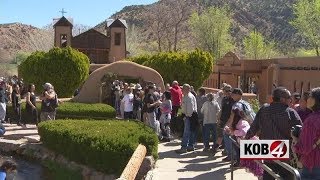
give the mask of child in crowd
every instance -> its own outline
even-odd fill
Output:
[[[240,144],[240,140],[245,138],[247,132],[250,128],[250,126],[248,122],[242,109],[237,108],[232,110],[234,114],[233,122],[232,123],[232,127],[228,127],[228,126],[225,127],[225,131],[229,134],[231,134],[235,140]],[[239,167],[241,166],[245,168],[256,176],[260,179],[262,178],[263,174],[263,170],[257,163],[252,160],[241,160],[240,162],[240,151],[241,150],[234,146],[232,147],[235,147],[235,153],[237,162],[233,163],[234,167]],[[259,139],[255,136],[250,139],[254,140],[258,140]]]
[[[133,119],[133,104],[134,96],[132,92],[132,90],[129,86],[125,91],[126,92],[123,99],[121,101],[124,105],[123,104],[124,108],[124,119]]]
[[[8,161],[3,162],[0,168],[0,180],[6,180],[7,175],[10,173],[14,172],[17,168],[17,167],[16,163],[10,160],[6,160]]]
[[[215,101],[214,100],[214,96],[212,93],[208,93],[210,94],[207,94],[207,100],[203,105],[201,109],[201,113],[203,114],[203,130],[204,152],[208,152],[210,149],[210,144],[209,146],[210,140],[210,135],[212,134],[213,139],[213,143],[212,150],[215,152],[218,146],[216,142],[217,140],[217,129],[218,115],[220,111],[220,108],[217,102]]]
[[[171,134],[170,131],[171,112],[172,110],[171,93],[167,91],[163,93],[164,98],[163,101],[160,106],[161,113],[160,120],[160,125],[163,136],[164,135],[163,139],[166,141],[170,141]]]

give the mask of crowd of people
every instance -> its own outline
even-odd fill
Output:
[[[17,125],[25,127],[28,121],[37,125],[39,121],[51,120],[55,120],[56,109],[59,103],[57,95],[52,84],[48,83],[44,83],[42,93],[39,97],[41,101],[41,109],[38,114],[37,103],[36,88],[34,84],[24,85],[22,79],[19,80],[16,76],[10,78],[6,78],[0,77],[0,135],[3,135],[5,133],[5,129],[2,123],[8,122],[9,123],[17,123]],[[23,119],[21,113],[22,99],[25,99],[26,116]],[[13,114],[9,114],[9,108],[13,108],[12,109]]]
[[[153,128],[161,140],[170,141],[173,135],[177,130],[177,125],[182,121],[184,126],[181,144],[181,148],[175,151],[179,154],[194,151],[197,140],[198,131],[202,128],[203,151],[214,153],[220,150],[225,157],[222,161],[231,161],[232,154],[236,157],[233,166],[245,168],[249,170],[260,179],[273,179],[273,177],[266,172],[257,164],[253,161],[247,160],[240,160],[239,149],[236,148],[232,149],[230,137],[239,143],[241,139],[267,140],[278,139],[290,140],[291,145],[290,152],[291,159],[287,163],[294,167],[300,169],[302,178],[320,179],[320,151],[318,147],[320,143],[320,88],[315,88],[311,92],[293,93],[283,87],[274,87],[271,103],[262,105],[256,115],[248,101],[242,100],[243,92],[240,88],[233,88],[229,85],[224,83],[220,91],[214,93],[207,93],[204,88],[200,88],[197,93],[194,90],[189,84],[185,84],[181,87],[176,80],[171,85],[167,84],[164,91],[154,85],[150,85],[142,88],[140,84],[130,84],[114,81],[115,95],[114,105],[119,116],[125,119],[136,119],[141,121]],[[292,174],[279,165],[270,161],[263,162],[281,176],[291,179]],[[178,112],[181,112],[182,120],[177,118]],[[294,132],[298,131],[302,133]]]
[[[113,105],[117,112],[117,116],[123,119],[136,119],[151,127],[162,141],[170,141],[179,131],[178,124],[183,124],[183,132],[181,146],[175,153],[182,154],[195,150],[198,132],[202,129],[203,151],[214,154],[220,150],[225,157],[222,161],[231,161],[232,154],[236,157],[233,166],[246,168],[261,179],[274,179],[271,175],[263,171],[261,167],[253,161],[247,160],[240,160],[239,149],[232,149],[232,139],[239,143],[243,139],[267,140],[278,139],[290,140],[291,147],[290,151],[291,159],[287,163],[301,170],[301,177],[312,179],[320,179],[320,88],[316,88],[309,92],[293,93],[283,87],[274,87],[271,103],[262,105],[256,115],[249,103],[242,99],[243,91],[239,88],[233,88],[229,85],[224,83],[219,91],[215,93],[209,93],[202,87],[196,93],[194,88],[188,84],[179,85],[178,81],[173,81],[171,85],[167,83],[164,90],[153,84],[143,87],[139,84],[130,84],[116,80],[113,84],[112,89]],[[21,99],[26,98],[26,111],[31,122],[37,123],[41,120],[55,120],[55,115],[59,102],[53,86],[49,82],[43,85],[43,92],[40,96],[41,104],[41,111],[38,115],[36,96],[34,84],[29,84],[24,93],[22,84],[0,78],[0,134],[4,135],[5,129],[2,123],[6,120],[7,104],[12,104],[14,114],[9,121],[14,121],[19,125],[24,126],[28,120],[21,118]],[[271,161],[263,162],[283,178],[291,179],[292,174],[281,166]]]

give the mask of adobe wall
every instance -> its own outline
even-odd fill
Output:
[[[248,101],[252,99],[256,99],[257,97],[257,95],[249,93],[243,93],[243,98],[242,96],[243,100],[244,100]],[[219,90],[220,89],[213,88],[203,87],[206,91],[206,93],[212,93],[216,94]]]
[[[132,62],[126,61],[120,61],[118,62],[112,63],[99,68],[92,72],[80,91],[80,92],[77,96],[72,99],[77,102],[88,103],[96,103],[100,102],[100,98],[101,94],[100,90],[101,86],[101,78],[107,73],[114,73],[120,76],[127,76],[137,78],[141,78],[145,81],[153,82],[158,86],[165,90],[164,83],[162,77],[158,72],[153,69]]]

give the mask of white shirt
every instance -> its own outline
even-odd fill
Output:
[[[206,101],[203,105],[201,109],[201,111],[203,114],[204,115],[203,124],[210,124],[217,123],[218,115],[220,111],[220,107],[218,103],[215,101]]]
[[[222,102],[223,96],[224,98],[223,91],[221,90],[217,92],[214,97],[215,101],[217,101],[217,102],[221,108]]]
[[[125,94],[124,99],[123,97],[122,101],[124,104],[124,112],[132,112],[133,110],[133,100],[134,96],[131,92],[130,94]]]
[[[184,113],[187,117],[191,117],[193,113],[193,112],[197,112],[197,104],[195,96],[190,92],[189,92],[187,96],[183,96],[182,101],[182,113]]]

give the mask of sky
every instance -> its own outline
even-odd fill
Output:
[[[48,24],[52,23],[53,18],[58,18],[62,16],[60,11],[61,11],[63,7],[66,12],[65,17],[69,18],[69,17],[73,18],[74,23],[87,25],[92,27],[109,18],[113,14],[119,11],[126,6],[131,5],[151,4],[152,3],[157,2],[157,0],[0,0],[0,24],[7,23],[19,22],[25,24],[32,25],[40,28]]]

